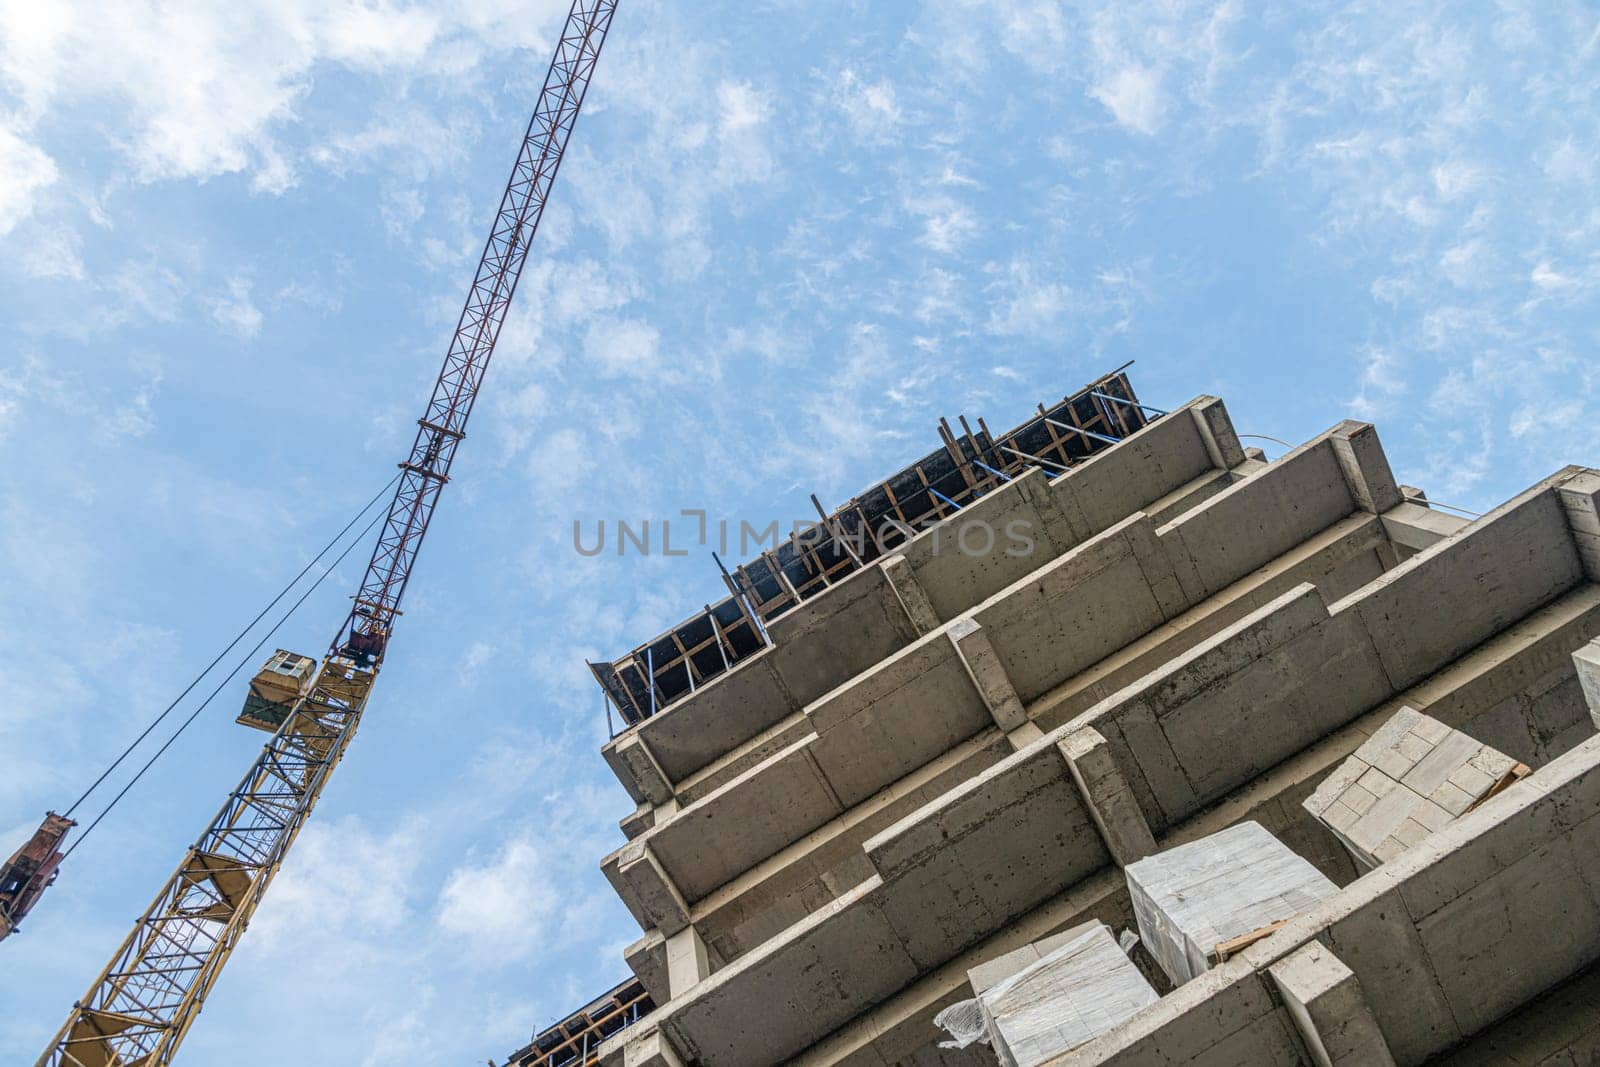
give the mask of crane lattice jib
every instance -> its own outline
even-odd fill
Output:
[[[80,1067],[151,1067],[170,1063],[267,888],[359,725],[393,617],[476,396],[533,235],[614,12],[615,0],[574,0],[454,338],[420,428],[356,603],[308,695],[295,705],[36,1063]],[[376,654],[344,653],[352,634],[378,635]],[[305,991],[286,990],[286,1005]]]
[[[615,7],[615,0],[576,0],[570,12],[442,368],[418,430],[364,578],[349,615],[333,643],[332,654],[352,654],[376,663],[381,656],[435,505],[444,484],[519,279],[529,244],[537,229]]]

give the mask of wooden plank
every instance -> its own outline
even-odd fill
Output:
[[[1224,962],[1232,956],[1253,944],[1266,938],[1292,920],[1285,919],[1270,924],[1218,944],[1211,954],[1215,963]]]

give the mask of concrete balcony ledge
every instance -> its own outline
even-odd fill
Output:
[[[1415,686],[1316,741],[1159,835],[1162,848],[1198,839],[1248,819],[1259,822],[1339,884],[1348,884],[1359,875],[1341,846],[1298,803],[1403,705],[1426,707],[1429,714],[1513,753],[1525,762],[1541,767],[1594,733],[1575,665],[1577,655],[1600,630],[1600,586],[1584,584],[1517,622]],[[914,1058],[931,1042],[931,1018],[938,1010],[971,995],[965,970],[1026,943],[1092,918],[1123,927],[1134,921],[1120,871],[1107,868],[1072,886],[951,963],[925,974],[916,984],[874,1006],[812,1047],[799,1063],[891,1063]],[[1049,740],[1011,759],[1044,750]],[[1010,761],[989,772],[1003,775]]]
[[[1330,1062],[1419,1064],[1482,1031],[1544,991],[1600,961],[1600,737],[1593,737],[1301,916],[1234,959],[1176,990],[1115,1029],[1050,1062],[1055,1066],[1217,1063],[1304,1064],[1304,1045],[1337,1042],[1351,1017],[1366,1014],[1378,1030],[1358,1056],[1354,1050]],[[1353,975],[1360,1003],[1347,1000],[1319,1026],[1295,1015],[1293,998],[1274,995],[1275,975],[1305,946],[1314,946]],[[1579,1019],[1593,1014],[1592,1003],[1574,1006]]]
[[[855,1019],[816,1047],[816,1062],[834,1062],[852,1048],[863,1052],[877,1040],[897,1042],[882,1054],[884,1063],[927,1040],[930,1011],[962,995],[965,967],[1090,914],[1117,922],[1120,876],[1107,881],[1107,857],[1058,745],[1045,738],[870,838],[865,848],[875,872],[857,888],[662,1008],[656,1022],[675,1047],[707,1064],[773,1061],[811,1044],[845,1019]],[[1542,678],[1566,660],[1600,627],[1595,589],[1586,585],[1500,633],[1475,654],[1447,665],[1441,674],[1394,698],[1458,719],[1471,704],[1483,716],[1523,689],[1542,694]],[[1183,825],[1166,844],[1202,835],[1254,816],[1289,841],[1318,830],[1298,809],[1298,799],[1392,713],[1392,702],[1328,736]],[[870,923],[886,923],[899,940],[853,939],[870,927],[866,916],[835,942],[837,914],[852,907],[874,910]],[[840,997],[838,1010],[785,999],[790,982]],[[1174,1004],[1227,981],[1226,965],[1162,1001]],[[881,991],[908,968],[921,980],[888,998]],[[889,964],[869,982],[859,980],[858,969],[881,954]],[[744,1000],[740,989],[750,974],[762,975],[757,1000]],[[743,1025],[748,1031],[733,1047],[712,1044]],[[975,928],[990,934],[978,956],[969,939]],[[933,965],[942,952],[964,952],[959,964]],[[1284,811],[1299,821],[1299,832],[1281,823]],[[1035,900],[1035,910],[1002,916]],[[721,1014],[716,1005],[752,1014]]]
[[[1216,595],[1225,605],[1202,624],[1190,617],[1159,649],[1166,659],[1249,607],[1228,586],[1213,592],[1214,582],[1272,564],[1271,551],[1299,552],[1302,538],[1337,551],[1305,559],[1329,561],[1383,540],[1382,525],[1370,512],[1351,513],[1359,497],[1338,458],[1341,445],[1366,441],[1364,461],[1379,472],[1360,484],[1392,484],[1375,437],[1365,424],[1345,423],[1162,527],[1138,512],[1057,557],[976,607],[972,620],[957,620],[923,636],[748,742],[742,752],[759,761],[663,818],[641,835],[682,897],[691,904],[990,725],[1012,730],[1023,715],[1022,702],[1120,651]],[[1237,530],[1245,544],[1227,550],[1225,565],[1189,556],[1191,543],[1222,554],[1220,530],[1234,529],[1244,514],[1272,529],[1270,536]],[[642,913],[611,857],[602,865],[637,916]],[[621,738],[614,753],[648,748],[653,719],[635,739]],[[662,772],[635,776],[647,792],[664,788]],[[982,637],[983,661],[971,659],[973,637]]]
[[[938,966],[1111,861],[1059,750],[1041,750],[1010,766],[1010,774],[980,774],[869,840],[864,848],[877,873],[743,958],[729,964],[657,1011],[657,1025],[686,1059],[709,1065],[775,1062],[790,1056],[931,968]]]
[[[1159,830],[1180,820],[1311,742],[1427,677],[1501,631],[1588,582],[1557,490],[1576,474],[1563,471],[1329,606],[1310,584],[1293,590],[1081,715],[1067,727],[1093,725],[1103,733],[1131,769],[1130,779],[1151,824]]]
[[[995,723],[948,635],[938,632],[893,655],[852,690],[847,709],[843,698],[825,698],[806,710],[808,732],[716,790],[673,814],[644,835],[688,899],[698,899]]]
[[[903,572],[931,606],[933,622],[947,622],[1054,556],[1142,508],[1165,518],[1208,498],[1233,480],[1229,472],[1249,467],[1221,400],[1202,396],[1052,480],[1039,471],[1018,478],[914,538],[895,554],[906,561]],[[929,624],[914,617],[879,563],[851,575],[768,624],[772,645],[662,710],[601,750],[636,803],[650,799],[617,747],[632,735],[646,746],[672,786],[685,781],[919,636]],[[1007,521],[1035,522],[1033,555],[1007,556],[1002,547],[977,556],[959,550],[964,524],[982,521],[1003,539]]]

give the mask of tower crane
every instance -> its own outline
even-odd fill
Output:
[[[170,1062],[356,731],[380,670],[411,572],[456,453],[614,13],[615,0],[574,0],[440,372],[400,476],[359,591],[320,665],[310,657],[279,650],[255,677],[239,722],[269,731],[271,737],[51,1042],[37,1064],[67,1067],[152,1067]],[[27,909],[54,876],[66,820],[52,814],[33,842],[7,865],[18,883],[8,900]],[[21,919],[13,906],[8,922]]]

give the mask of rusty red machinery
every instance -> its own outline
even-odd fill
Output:
[[[63,855],[60,847],[68,831],[76,825],[76,821],[49,811],[39,828],[30,839],[13,854],[0,869],[0,941],[15,932],[25,916],[47,887],[55,880]]]

